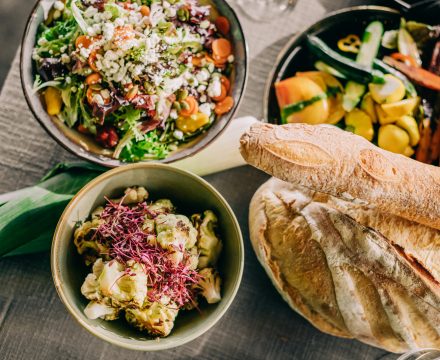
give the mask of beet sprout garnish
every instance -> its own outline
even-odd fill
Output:
[[[107,199],[107,203],[100,217],[102,221],[94,236],[99,241],[109,244],[109,257],[125,264],[131,260],[141,264],[147,277],[148,297],[149,301],[159,301],[165,296],[180,307],[189,302],[193,302],[194,295],[192,289],[192,285],[198,282],[200,278],[199,274],[186,265],[189,255],[184,252],[183,261],[176,264],[169,258],[173,251],[161,248],[154,240],[156,233],[142,229],[146,216],[155,218],[155,213],[149,209],[147,202],[142,202],[134,206],[125,206],[122,202],[116,203]]]

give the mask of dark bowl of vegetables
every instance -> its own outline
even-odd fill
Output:
[[[401,14],[397,9],[375,6],[358,6],[333,12],[290,40],[279,56],[267,82],[264,103],[265,120],[275,124],[302,122],[312,124],[331,124],[360,135],[384,149],[427,163],[439,165],[440,149],[440,95],[440,24],[426,23],[418,16],[415,21],[409,13]]]
[[[232,8],[223,0],[130,0],[124,1],[102,0],[41,0],[35,6],[28,21],[22,43],[20,70],[23,90],[29,106],[35,117],[51,136],[65,148],[81,158],[109,167],[116,167],[130,162],[153,161],[170,163],[192,155],[204,148],[226,128],[240,102],[247,78],[247,49],[242,28]]]

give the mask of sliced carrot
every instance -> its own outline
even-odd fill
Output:
[[[226,88],[222,83],[221,88],[221,93],[220,95],[216,97],[212,97],[212,98],[215,102],[219,102],[226,98],[227,94],[227,92]]]
[[[213,54],[219,58],[227,58],[232,52],[232,47],[230,41],[224,38],[220,38],[213,41],[212,46]],[[214,59],[215,61],[215,56]]]
[[[97,50],[93,50],[90,54],[88,58],[88,63],[90,67],[94,72],[98,72],[99,70],[96,65],[97,54]]]
[[[91,85],[96,84],[100,82],[101,82],[102,78],[100,74],[95,72],[86,77],[85,82],[87,85]]]
[[[189,116],[197,113],[198,111],[198,104],[196,100],[193,96],[189,96],[184,100],[183,100],[189,107],[188,109],[184,109],[182,108],[180,112],[180,115],[185,116]]]
[[[223,16],[219,16],[215,21],[215,24],[220,33],[225,36],[229,33],[230,29],[230,24],[228,19],[227,18]]]
[[[144,5],[140,6],[139,10],[142,15],[142,16],[147,17],[150,15],[150,8],[148,6]]]
[[[77,48],[81,47],[86,48],[90,47],[93,41],[92,40],[89,36],[83,35],[81,35],[77,37],[75,41],[75,47]]]
[[[226,63],[228,58],[228,56],[226,57],[217,56],[216,54],[213,54],[213,59],[215,64],[220,64],[222,65]]]
[[[394,59],[399,61],[407,63],[409,65],[416,67],[418,67],[418,65],[416,61],[413,57],[406,55],[403,54],[399,52],[395,52],[397,53],[392,53],[390,56]]]
[[[228,96],[226,98],[221,101],[217,103],[214,110],[217,115],[221,115],[226,113],[230,111],[234,105],[234,101],[232,97]]]
[[[419,132],[420,130],[420,141],[415,154],[417,160],[424,163],[428,163],[430,158],[429,154],[429,150],[432,137],[432,134],[430,126],[430,122],[429,117],[421,122]]]
[[[430,159],[429,163],[432,163],[439,160],[440,152],[440,127],[438,123],[435,131],[432,136],[430,145],[429,146],[429,153]]]
[[[230,81],[226,76],[222,75],[220,79],[222,84],[226,89],[226,92],[229,92],[230,88]]]
[[[415,67],[394,59],[388,56],[384,56],[384,62],[400,71],[401,72],[414,82],[419,85],[433,90],[440,91],[440,76],[437,75],[422,68]]]

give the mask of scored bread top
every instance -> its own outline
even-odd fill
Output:
[[[349,202],[344,202],[326,195],[307,190],[273,178],[258,189],[251,201],[249,215],[249,228],[251,241],[258,258],[277,289],[290,306],[320,330],[336,336],[352,337],[369,344],[394,352],[403,352],[417,347],[440,347],[440,303],[438,293],[438,284],[429,274],[419,271],[418,266],[400,253],[400,245],[405,246],[406,240],[401,238],[439,231],[419,225],[412,226],[363,208]],[[402,226],[407,229],[401,235],[391,231],[395,243],[378,232],[364,225],[385,223],[389,222],[388,226]],[[423,257],[424,243],[413,249],[408,249],[410,254]],[[363,224],[350,217],[360,215]]]
[[[359,200],[374,205],[379,209],[440,230],[440,168],[418,162],[409,158],[383,150],[361,137],[329,125],[288,124],[280,126],[264,123],[256,123],[242,136],[240,151],[245,160],[250,164],[280,179],[311,189],[349,200]]]

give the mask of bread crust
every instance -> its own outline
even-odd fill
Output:
[[[263,123],[256,123],[241,138],[241,154],[248,163],[278,178],[301,186],[348,200],[356,199],[373,205],[383,212],[390,213],[440,230],[440,168],[418,162],[409,158],[383,150],[361,137],[342,130],[334,126],[322,125],[290,124],[279,126]]]
[[[397,353],[420,347],[440,347],[440,298],[436,292],[438,285],[434,279],[422,272],[401,253],[400,248],[414,234],[439,232],[423,225],[411,224],[406,220],[391,216],[385,218],[375,209],[344,201],[272,178],[258,189],[250,203],[249,220],[250,239],[258,258],[277,289],[290,306],[320,330],[333,335],[357,339],[366,343]],[[396,237],[395,243],[367,226],[371,223],[380,227],[382,221],[388,223],[381,227],[393,234],[392,225],[408,227],[408,235]],[[416,247],[412,255],[418,256]]]

